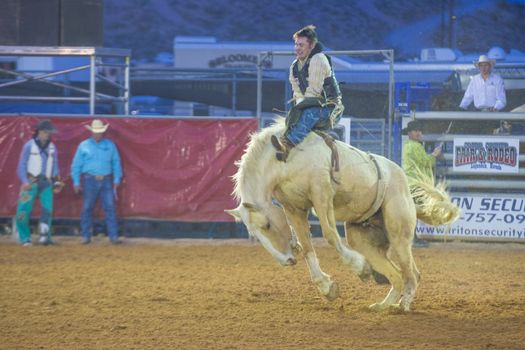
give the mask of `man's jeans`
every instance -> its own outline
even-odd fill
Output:
[[[20,243],[27,243],[31,242],[31,233],[29,225],[30,217],[35,199],[39,196],[41,207],[41,214],[39,223],[47,225],[48,230],[46,233],[49,240],[51,237],[51,226],[53,206],[53,195],[51,183],[50,181],[40,179],[31,184],[31,188],[20,193],[18,202],[16,218],[16,225],[19,236]]]
[[[301,116],[298,121],[296,125],[287,132],[287,137],[294,145],[298,145],[307,135],[315,126],[319,121],[324,120],[328,120],[333,109],[326,107],[311,107],[303,110]]]
[[[81,232],[83,239],[88,241],[91,239],[93,223],[93,210],[99,197],[101,200],[105,215],[105,220],[108,232],[109,239],[113,241],[118,239],[118,229],[113,188],[113,181],[111,176],[106,176],[101,180],[97,180],[94,176],[85,174],[83,176],[83,207],[81,217]]]

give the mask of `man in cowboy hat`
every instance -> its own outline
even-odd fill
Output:
[[[51,141],[51,134],[57,131],[50,120],[42,120],[35,127],[35,131],[31,140],[25,143],[22,149],[18,166],[17,173],[22,185],[17,207],[16,220],[16,228],[19,235],[19,240],[22,245],[28,246],[32,245],[31,233],[29,226],[29,221],[35,199],[39,196],[41,205],[41,215],[39,221],[39,243],[45,245],[53,243],[51,239],[51,227],[53,204],[53,193],[57,193],[61,191],[63,187],[63,183],[59,180],[59,172],[57,152],[56,146]]]
[[[495,64],[495,60],[490,59],[485,55],[481,55],[474,65],[479,69],[480,73],[471,78],[471,80],[466,90],[463,98],[460,104],[460,108],[466,110],[473,101],[476,110],[495,112],[502,110],[506,105],[506,98],[504,84],[503,80],[500,75],[491,72]]]
[[[71,167],[71,173],[75,193],[81,193],[81,176],[82,178],[83,206],[80,224],[83,244],[89,244],[91,241],[93,221],[92,214],[98,198],[102,201],[109,238],[111,243],[118,244],[118,228],[115,202],[117,190],[121,180],[122,172],[119,153],[114,143],[103,136],[110,124],[104,124],[101,120],[95,119],[91,124],[85,126],[92,133],[91,137],[80,143],[75,154]]]
[[[415,180],[421,179],[422,177],[434,179],[433,168],[436,163],[436,159],[442,152],[441,147],[436,147],[431,154],[427,154],[422,144],[423,134],[423,126],[421,122],[422,121],[414,120],[408,123],[406,128],[402,130],[404,134],[408,135],[408,140],[404,143],[402,153],[402,167],[409,181],[409,185]],[[424,247],[429,246],[427,242],[415,236],[413,243],[414,247]],[[410,186],[412,192],[415,186]]]

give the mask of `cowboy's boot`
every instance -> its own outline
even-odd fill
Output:
[[[295,146],[293,143],[289,141],[287,137],[283,135],[279,138],[278,139],[275,135],[271,135],[271,142],[273,146],[277,150],[276,155],[277,160],[285,162],[291,149]]]

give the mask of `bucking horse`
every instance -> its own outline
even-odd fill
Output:
[[[243,221],[251,235],[257,238],[267,251],[282,265],[294,265],[299,257],[304,257],[310,272],[312,280],[322,295],[331,301],[339,296],[338,286],[321,268],[312,243],[308,218],[309,210],[313,209],[319,220],[323,236],[357,275],[364,279],[371,274],[372,269],[386,276],[392,287],[381,302],[369,306],[373,309],[400,308],[405,311],[409,310],[418,286],[420,275],[413,258],[411,249],[417,218],[434,225],[450,223],[458,217],[459,209],[451,203],[445,189],[432,186],[419,186],[418,199],[415,204],[406,175],[398,165],[384,157],[366,153],[352,146],[339,141],[335,142],[338,158],[338,169],[334,169],[334,158],[331,150],[320,136],[312,132],[299,145],[292,149],[286,162],[277,161],[270,140],[271,135],[282,135],[285,131],[284,120],[277,120],[275,124],[252,135],[251,139],[238,165],[238,170],[234,177],[234,194],[240,204],[237,208],[226,211],[237,219]],[[344,221],[346,242],[342,239],[337,230],[336,221]]]

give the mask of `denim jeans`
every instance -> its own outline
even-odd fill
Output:
[[[103,180],[98,180],[93,176],[84,173],[83,178],[83,207],[81,215],[81,233],[84,240],[90,240],[91,238],[93,225],[93,211],[98,198],[100,198],[105,215],[105,220],[108,232],[109,239],[113,241],[118,238],[118,229],[113,189],[113,181],[111,176],[106,176]]]
[[[298,121],[296,125],[287,132],[287,137],[294,145],[298,145],[307,135],[315,126],[319,121],[323,120],[327,120],[330,116],[332,109],[325,107],[311,107],[303,110],[301,116]]]

